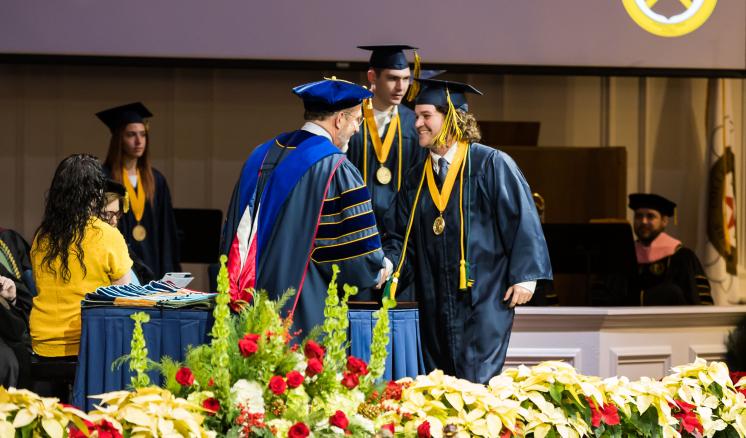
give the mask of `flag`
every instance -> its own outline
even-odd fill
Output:
[[[736,213],[736,184],[735,163],[736,153],[740,152],[739,138],[736,136],[731,99],[732,93],[730,80],[722,78],[710,78],[708,84],[706,133],[707,131],[707,156],[708,174],[706,214],[706,232],[707,240],[704,250],[703,265],[711,285],[713,298],[716,304],[721,305],[738,303],[741,299],[738,288],[738,263]]]

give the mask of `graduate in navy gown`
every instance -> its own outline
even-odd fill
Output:
[[[385,280],[383,254],[368,191],[359,173],[342,152],[362,121],[361,101],[372,93],[357,85],[332,78],[296,87],[292,91],[303,99],[306,123],[299,130],[279,135],[256,148],[244,165],[230,205],[223,234],[223,253],[227,254],[232,300],[250,300],[250,289],[266,290],[274,300],[291,287],[298,292],[285,307],[283,316],[292,315],[295,329],[301,329],[304,336],[315,326],[324,322],[323,308],[334,263],[340,266],[339,282],[370,289]]]
[[[396,267],[390,290],[395,293],[403,269],[410,269],[414,274],[420,313],[420,328],[426,370],[442,369],[445,373],[484,384],[501,371],[507,351],[514,315],[514,306],[530,300],[537,280],[553,278],[545,240],[529,186],[513,160],[504,153],[478,143],[480,136],[474,117],[469,113],[464,92],[482,94],[469,85],[431,79],[419,81],[424,88],[417,97],[415,109],[420,144],[429,149],[428,157],[408,174],[386,220],[389,239],[384,244],[386,254]]]
[[[147,120],[153,115],[140,101],[101,111],[95,115],[111,130],[110,144],[104,164],[104,170],[109,178],[124,185],[128,194],[131,209],[118,220],[118,227],[124,236],[129,247],[153,274],[155,279],[161,279],[166,272],[181,271],[177,230],[169,187],[163,174],[151,165],[150,156],[150,135]]]
[[[378,226],[384,236],[383,219],[402,183],[404,176],[414,165],[418,165],[425,157],[427,151],[419,146],[418,136],[414,127],[415,117],[414,112],[401,103],[405,97],[412,99],[418,85],[412,81],[412,73],[403,50],[417,50],[409,45],[379,45],[358,47],[371,52],[367,76],[373,95],[370,99],[366,99],[363,104],[364,121],[361,130],[351,138],[347,154],[349,159],[360,171],[369,190]],[[400,300],[408,301],[414,299],[414,292],[412,288],[407,288],[399,293]],[[380,298],[374,291],[362,291],[356,299],[369,300]],[[415,77],[419,70],[419,57],[415,51]]]

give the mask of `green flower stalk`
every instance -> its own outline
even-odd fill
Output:
[[[375,382],[380,379],[384,372],[388,353],[387,348],[389,341],[390,328],[389,323],[389,310],[395,308],[396,304],[396,300],[385,296],[382,301],[382,307],[377,311],[373,315],[377,320],[373,330],[373,335],[371,343],[371,357],[368,366],[369,373],[362,377],[360,387],[363,392],[367,393]]]
[[[136,373],[131,379],[131,384],[133,388],[137,389],[146,387],[150,385],[150,381],[146,371],[148,367],[148,352],[141,324],[149,322],[150,318],[149,315],[143,312],[138,312],[130,316],[135,322],[131,343],[131,352],[130,356],[129,369]]]
[[[214,374],[215,391],[222,402],[228,402],[230,394],[229,349],[228,341],[230,332],[231,317],[229,307],[230,297],[228,292],[229,286],[229,280],[226,265],[227,257],[221,254],[220,261],[220,268],[217,281],[218,285],[217,290],[216,305],[213,312],[214,322],[211,332],[212,341],[211,344],[212,351],[211,362]]]
[[[347,312],[347,299],[356,293],[358,288],[345,286],[345,294],[341,304],[339,298],[336,280],[340,270],[337,265],[333,265],[332,270],[333,274],[328,289],[324,312],[325,318],[323,325],[323,331],[325,335],[324,344],[327,349],[324,361],[324,374],[333,373],[337,370],[343,369],[346,362],[347,332],[347,327],[349,323]]]

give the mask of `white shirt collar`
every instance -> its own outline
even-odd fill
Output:
[[[379,137],[383,135],[386,127],[391,121],[394,116],[398,113],[398,105],[394,105],[392,111],[380,111],[374,108],[373,109],[373,113],[377,128]]]
[[[326,129],[319,125],[311,121],[307,121],[300,129],[311,133],[317,135],[325,137],[333,143],[333,140],[330,133]]]
[[[439,171],[438,162],[440,158],[445,158],[449,165],[453,162],[457,149],[458,142],[454,142],[443,156],[441,156],[432,151],[430,153],[432,160],[434,169],[436,173]]]

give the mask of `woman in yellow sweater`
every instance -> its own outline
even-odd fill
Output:
[[[105,205],[105,176],[100,162],[92,155],[79,154],[68,157],[61,162],[56,170],[47,197],[43,220],[36,232],[31,251],[31,259],[38,295],[34,298],[30,318],[30,325],[33,351],[43,357],[78,356],[81,326],[80,304],[86,293],[92,292],[99,286],[129,283],[132,264],[124,239],[119,230],[98,218]]]

